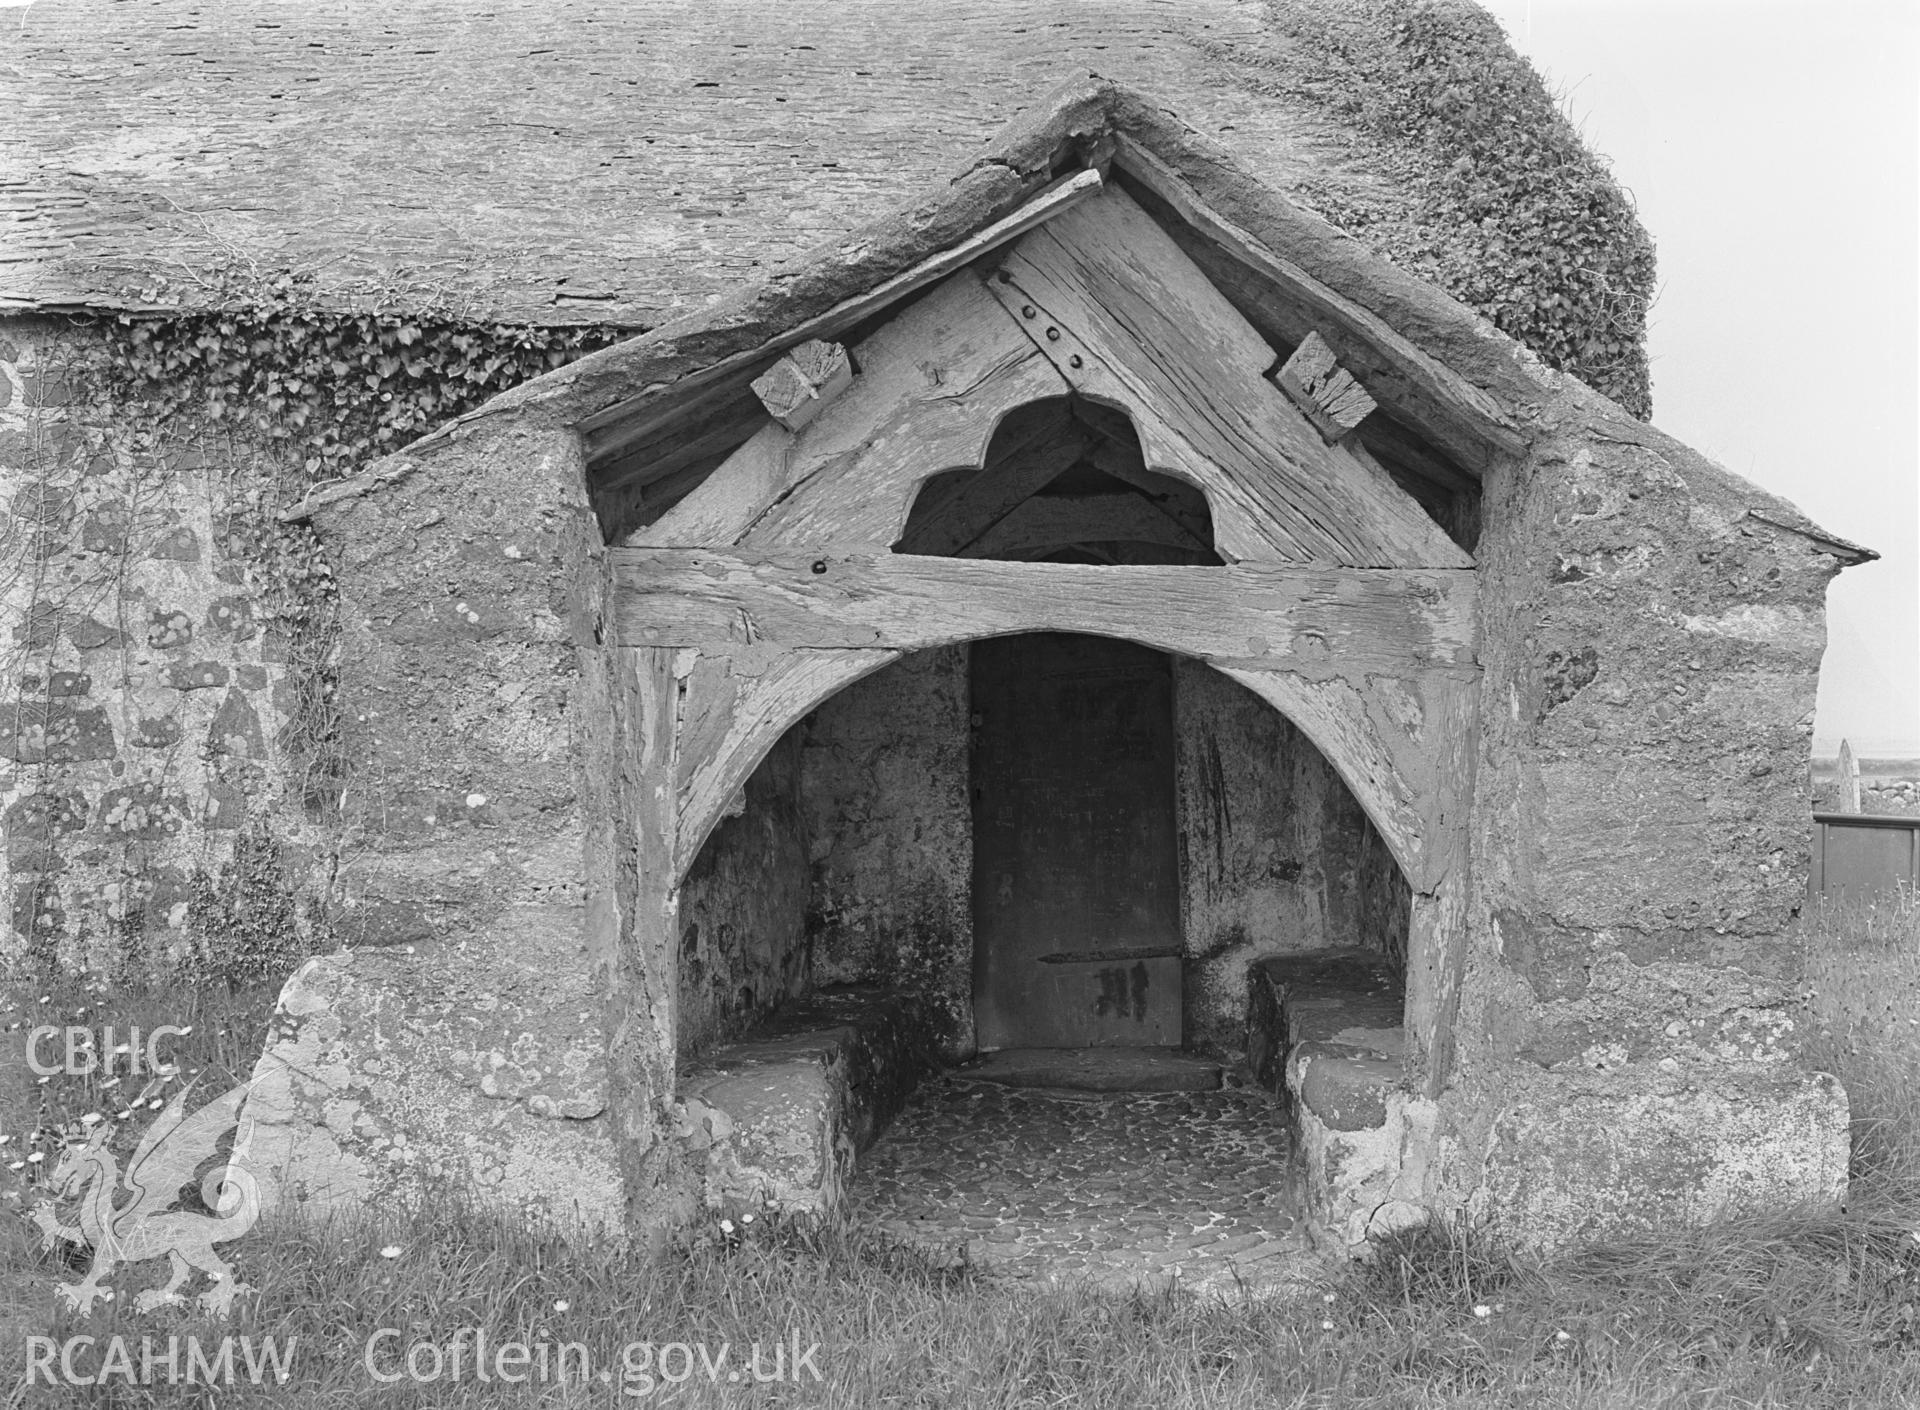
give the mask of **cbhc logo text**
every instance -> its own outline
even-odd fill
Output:
[[[84,1076],[98,1071],[109,1074],[122,1054],[128,1058],[128,1071],[134,1075],[153,1074],[164,1075],[178,1070],[176,1065],[163,1063],[158,1050],[163,1039],[185,1035],[191,1030],[171,1025],[161,1025],[149,1031],[143,1044],[138,1026],[128,1029],[124,1043],[115,1044],[116,1032],[110,1025],[100,1030],[97,1041],[93,1030],[84,1027],[39,1025],[28,1034],[28,1067],[39,1076],[65,1075]],[[55,1060],[49,1063],[41,1054],[48,1040],[61,1040],[48,1045]]]

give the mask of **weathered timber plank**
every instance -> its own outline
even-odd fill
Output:
[[[1115,188],[1016,242],[990,287],[1075,390],[1126,407],[1138,428],[1146,463],[1204,486],[1212,509],[1216,544],[1224,557],[1241,560],[1322,561],[1354,566],[1464,567],[1469,561],[1409,495],[1379,471],[1324,441],[1297,407],[1264,377],[1276,359],[1271,349],[1166,234],[1130,199]]]
[[[596,464],[591,471],[592,480],[602,493],[638,483],[647,484],[669,477],[683,468],[744,443],[769,419],[757,399],[750,393],[716,400],[710,410],[696,419],[690,417],[677,428],[677,433],[638,443],[611,460]]]
[[[757,366],[772,362],[787,345],[761,347],[741,356],[733,366],[709,368],[682,378],[670,386],[657,386],[631,401],[645,409],[608,427],[597,417],[581,427],[584,452],[593,473],[648,446],[674,440],[681,428],[706,421],[743,400],[758,406],[749,382]]]
[[[963,545],[958,554],[968,557],[1006,557],[1018,553],[1042,551],[1083,543],[1120,541],[1154,543],[1190,551],[1210,551],[1211,546],[1196,538],[1150,500],[1132,492],[1099,495],[1028,498],[971,543]]]
[[[1402,465],[1397,470],[1386,465],[1364,444],[1359,434],[1351,432],[1342,443],[1347,452],[1366,465],[1391,478],[1411,495],[1437,523],[1457,525],[1463,505],[1461,500],[1433,478],[1422,476]],[[1477,495],[1465,502],[1469,506],[1477,506]]]
[[[1430,480],[1452,494],[1478,494],[1479,480],[1459,472],[1452,464],[1413,434],[1395,422],[1390,415],[1380,414],[1369,418],[1365,429],[1346,443],[1352,451],[1362,442],[1375,457],[1387,457],[1397,462],[1413,475]]]
[[[1278,254],[1202,200],[1179,174],[1137,141],[1118,135],[1115,162],[1122,172],[1161,199],[1194,230],[1305,307],[1349,368],[1382,367],[1406,391],[1398,410],[1476,471],[1490,453],[1516,455],[1525,449],[1525,439],[1499,402],[1400,334],[1376,314],[1331,289]]]
[[[916,649],[1026,630],[1078,631],[1132,639],[1192,656],[1278,664],[1342,675],[1365,670],[1473,666],[1472,573],[1425,570],[1353,570],[1321,566],[1250,564],[1233,567],[1106,567],[861,553],[740,553],[692,549],[612,549],[614,640],[620,645],[643,646]]]
[[[681,469],[663,479],[649,483],[641,493],[641,505],[656,506],[662,514],[702,485],[716,466],[696,464]]]
[[[738,664],[723,653],[710,654],[689,650],[684,653],[680,738],[675,764],[675,798],[697,763],[715,753],[733,725],[742,689],[752,682],[746,671],[760,669],[765,663],[751,656]]]
[[[922,474],[981,464],[998,417],[1024,402],[1065,394],[1065,384],[970,275],[963,273],[863,341],[853,352],[862,370],[852,386],[798,433],[771,421],[662,518],[629,539],[640,546],[721,546],[748,539],[780,541],[790,523],[809,527],[829,542],[888,544],[898,537]],[[978,405],[955,400],[970,387]]]
[[[785,491],[790,479],[789,468],[795,436],[776,422],[767,423],[660,519],[629,536],[628,543],[652,546],[691,546],[731,544],[763,509]]]
[[[1074,173],[1039,193],[1020,208],[964,240],[867,291],[848,298],[760,346],[729,357],[673,384],[651,387],[582,421],[587,457],[592,461],[653,435],[693,405],[718,391],[718,385],[748,376],[755,367],[806,341],[835,338],[871,315],[947,276],[1101,191],[1101,175],[1091,170]]]
[[[896,551],[914,554],[951,555],[992,528],[1025,501],[1079,461],[1087,442],[1071,418],[1063,415],[1062,423],[1012,456],[999,459],[969,477],[920,524],[911,525]]]
[[[1066,383],[968,270],[960,272],[863,341],[854,353],[861,372],[854,385],[794,437],[785,472],[786,489],[755,514],[737,541],[758,546],[834,544],[891,544],[899,538],[922,480],[949,469],[981,467],[1000,418],[1025,403],[1066,394]]]
[[[678,989],[672,978],[677,950],[679,884],[685,869],[675,863],[679,809],[673,783],[677,770],[680,692],[673,651],[640,650],[611,653],[615,692],[633,761],[634,787],[623,822],[630,826],[637,871],[630,951],[616,958],[615,973],[637,1013],[645,1013],[658,1030],[650,1031],[646,1023],[615,1032],[611,1060],[629,1079],[644,1084],[650,1053],[674,1053]]]
[[[1422,678],[1418,686],[1422,709],[1417,741],[1426,747],[1431,771],[1420,799],[1426,843],[1424,883],[1416,890],[1409,920],[1406,1015],[1410,1032],[1408,1076],[1417,1089],[1436,1097],[1452,1073],[1454,1026],[1467,959],[1467,902],[1471,867],[1468,818],[1473,792],[1477,737],[1479,681],[1467,678],[1448,678],[1435,673]]]
[[[815,706],[847,686],[899,658],[900,652],[885,650],[791,652],[773,659],[740,661],[703,654],[688,675],[689,721],[677,760],[678,802],[673,871],[676,880],[684,876],[728,805],[783,733]]]
[[[1197,566],[1193,550],[1141,540],[1112,539],[1086,542],[1076,545],[1102,563],[1123,566]],[[1204,556],[1213,557],[1210,550]]]

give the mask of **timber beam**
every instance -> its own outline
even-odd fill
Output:
[[[1118,135],[1115,167],[1164,202],[1184,224],[1298,308],[1297,338],[1316,328],[1324,330],[1336,356],[1382,400],[1398,401],[1401,414],[1432,436],[1474,474],[1494,457],[1524,454],[1528,440],[1503,403],[1400,334],[1381,317],[1328,287],[1211,207],[1180,174],[1133,137]]]
[[[672,382],[651,386],[582,420],[577,427],[584,435],[588,460],[595,463],[637,442],[651,438],[710,401],[738,395],[738,384],[757,376],[790,349],[810,340],[829,340],[1062,213],[1104,189],[1098,171],[1081,170],[1054,183],[1008,215],[865,292],[851,296],[756,347],[746,349]]]
[[[1071,388],[1088,400],[1126,409],[1135,425],[1148,467],[1187,479],[1207,492],[1218,552],[1231,561],[1329,562],[1354,567],[1466,568],[1472,561],[1390,477],[1324,440],[1312,421],[1265,375],[1276,360],[1273,350],[1157,224],[1116,188],[1026,235],[1009,250],[987,288]]]
[[[965,640],[1030,631],[1082,632],[1129,639],[1220,664],[1337,677],[1438,668],[1475,669],[1472,571],[1338,568],[1321,565],[1245,564],[1232,567],[1147,566],[1112,567],[861,553],[628,548],[611,550],[613,645],[688,648],[711,652],[846,649],[918,650]]]
[[[790,431],[797,431],[813,419],[824,405],[849,386],[854,374],[845,348],[839,344],[813,339],[796,347],[750,385],[767,412]]]
[[[1357,427],[1376,407],[1376,402],[1347,370],[1342,369],[1327,344],[1316,331],[1309,333],[1285,364],[1273,376],[1273,380],[1301,409],[1329,445],[1339,442]]]

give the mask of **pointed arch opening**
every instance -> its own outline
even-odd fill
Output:
[[[1038,399],[1013,409],[996,426],[978,468],[960,468],[935,475],[920,483],[894,553],[1033,562],[1071,562],[1102,565],[1221,565],[1206,493],[1186,481],[1148,469],[1134,422],[1125,412],[1073,395]]]

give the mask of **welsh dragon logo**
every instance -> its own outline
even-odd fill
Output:
[[[226,1315],[239,1293],[252,1290],[235,1278],[233,1268],[214,1251],[214,1245],[237,1239],[254,1227],[260,1208],[259,1182],[245,1167],[246,1139],[238,1135],[227,1162],[211,1171],[200,1184],[202,1198],[214,1216],[174,1208],[181,1191],[228,1133],[238,1128],[238,1112],[252,1084],[238,1086],[187,1116],[192,1083],[177,1092],[142,1136],[123,1175],[109,1146],[115,1126],[104,1122],[85,1143],[67,1148],[50,1176],[58,1201],[78,1199],[78,1226],[60,1219],[55,1201],[43,1201],[30,1212],[47,1249],[59,1238],[91,1247],[92,1262],[82,1282],[57,1285],[58,1296],[82,1315],[90,1315],[94,1302],[113,1296],[102,1284],[118,1267],[164,1256],[170,1260],[172,1278],[164,1285],[139,1292],[134,1305],[141,1312],[184,1301],[180,1290],[197,1268],[214,1282],[197,1300],[215,1315]]]

